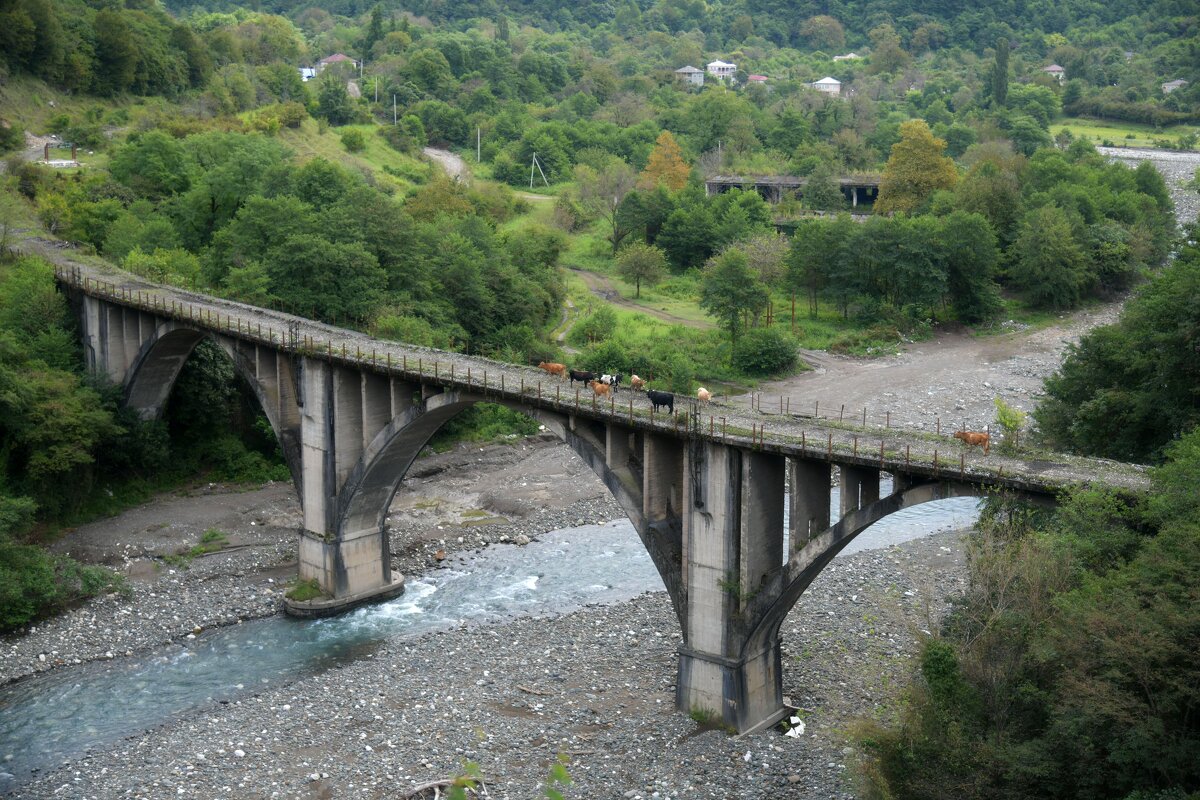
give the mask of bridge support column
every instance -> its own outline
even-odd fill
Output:
[[[299,576],[301,580],[315,579],[323,591],[335,598],[333,610],[340,610],[360,600],[377,598],[392,588],[389,544],[383,528],[349,531],[338,530],[338,493],[350,468],[362,453],[364,404],[361,374],[306,357],[302,365],[301,459],[304,526],[299,547]]]
[[[676,699],[679,711],[703,710],[714,714],[741,733],[776,721],[783,716],[780,647],[776,637],[754,652],[745,652],[747,621],[742,614],[759,587],[760,574],[782,567],[784,458],[753,453],[710,442],[696,442],[688,452],[686,466],[684,528],[687,601],[684,623],[685,643],[680,647]]]
[[[880,485],[880,470],[849,465],[841,465],[840,496],[840,508],[842,517],[860,508],[866,507],[879,499]]]
[[[828,528],[830,523],[830,500],[831,468],[829,463],[790,459],[788,465],[789,495],[789,552],[794,553],[801,549],[814,537]]]

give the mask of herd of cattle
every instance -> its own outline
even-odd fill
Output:
[[[589,386],[597,397],[606,397],[615,395],[625,377],[621,373],[601,374],[589,371],[570,369],[564,364],[552,362],[539,362],[538,367],[553,376],[569,379],[572,384],[577,381],[584,383]],[[653,410],[665,408],[674,413],[676,395],[670,392],[658,391],[647,387],[645,380],[634,374],[629,377],[629,385],[631,389],[644,391],[652,404]],[[711,392],[701,386],[697,393],[697,400],[704,405],[711,400]]]
[[[624,376],[620,373],[600,374],[590,371],[570,369],[564,364],[552,362],[539,362],[538,367],[548,373],[561,379],[569,379],[572,385],[577,381],[587,384],[597,397],[605,397],[614,396],[622,382]],[[653,410],[665,408],[674,413],[676,395],[670,392],[660,391],[648,388],[645,380],[634,374],[629,377],[629,385],[634,390],[643,390],[652,403]],[[989,452],[990,438],[987,432],[960,431],[953,435],[967,446],[980,446],[986,456]],[[700,404],[707,404],[711,399],[711,392],[704,387],[700,387],[697,392],[697,399]]]

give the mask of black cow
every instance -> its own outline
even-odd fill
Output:
[[[669,392],[665,392],[653,390],[647,390],[647,395],[650,399],[653,406],[653,410],[657,410],[660,406],[668,408],[671,413],[674,413],[674,394]]]
[[[587,384],[595,378],[595,373],[587,371],[571,370],[569,372],[570,380],[572,384],[577,380]]]

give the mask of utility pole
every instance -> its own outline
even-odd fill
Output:
[[[397,123],[396,98],[396,95],[393,93],[393,124],[396,125]]]
[[[481,159],[481,127],[477,125],[477,163],[480,163]]]

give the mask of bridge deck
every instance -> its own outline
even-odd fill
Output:
[[[85,264],[60,252],[53,253],[59,280],[96,297],[248,341],[273,345],[281,350],[325,357],[334,362],[449,388],[580,417],[599,419],[675,437],[687,435],[808,460],[827,460],[913,475],[959,480],[1026,492],[1053,494],[1072,485],[1089,484],[1112,487],[1131,494],[1147,491],[1150,482],[1144,466],[1061,454],[1024,452],[1019,456],[966,448],[950,437],[786,413],[772,413],[719,402],[699,407],[693,398],[678,396],[675,415],[653,412],[644,393],[623,390],[617,398],[597,402],[588,388],[580,390],[535,368],[389,341],[283,313],[146,281],[114,269]]]

